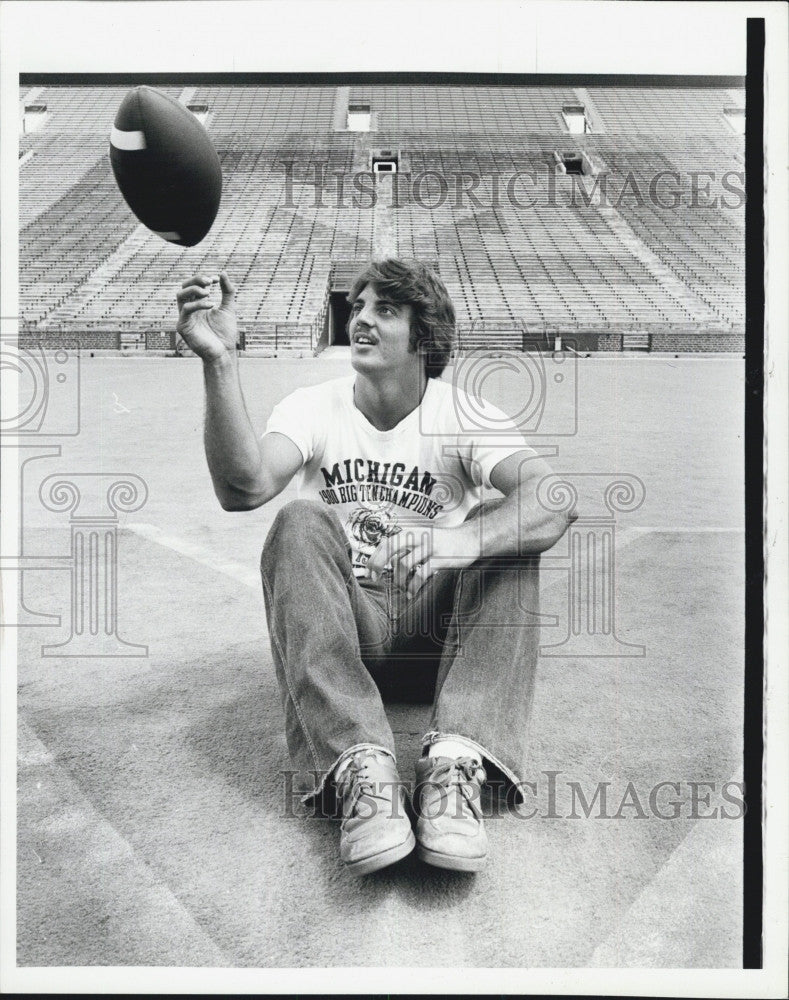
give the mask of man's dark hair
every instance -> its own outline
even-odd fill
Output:
[[[455,311],[445,285],[431,267],[418,261],[387,258],[369,263],[356,277],[347,298],[348,302],[352,304],[366,285],[371,284],[379,296],[384,297],[399,305],[411,305],[413,314],[409,343],[410,350],[422,352],[425,362],[425,372],[428,378],[439,377],[450,360],[455,338]]]

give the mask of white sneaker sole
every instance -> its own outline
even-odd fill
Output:
[[[345,869],[355,876],[363,876],[393,864],[410,854],[416,845],[416,841],[412,830],[408,837],[403,843],[394,846],[376,855],[353,862],[345,863]]]
[[[441,854],[424,847],[420,844],[417,849],[417,855],[424,862],[433,866],[445,869],[470,872],[480,871],[486,866],[487,855],[479,857],[466,857]]]

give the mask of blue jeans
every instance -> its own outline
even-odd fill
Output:
[[[432,722],[422,741],[425,747],[442,737],[460,736],[474,744],[485,761],[516,785],[523,781],[528,723],[533,697],[539,638],[539,556],[482,559],[463,570],[447,569],[436,571],[412,600],[392,584],[391,573],[374,582],[353,576],[348,538],[334,510],[311,500],[294,500],[280,509],[267,537],[261,559],[261,574],[273,657],[285,712],[287,742],[307,801],[320,792],[329,772],[350,749],[375,746],[394,755],[394,738],[384,709],[383,696],[410,697],[417,691],[433,699]],[[476,507],[468,517],[482,517],[500,501],[494,500]]]

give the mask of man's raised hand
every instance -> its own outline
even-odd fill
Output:
[[[235,302],[236,289],[225,272],[220,272],[219,279],[222,295],[220,306],[213,305],[210,298],[210,288],[217,281],[202,274],[195,275],[184,282],[177,294],[179,317],[176,329],[188,346],[192,350],[205,361],[214,361],[226,356],[232,356],[236,351],[238,335]]]

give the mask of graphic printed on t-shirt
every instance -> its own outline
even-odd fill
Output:
[[[328,505],[357,504],[343,523],[352,545],[354,572],[363,569],[372,553],[384,537],[395,535],[402,530],[401,511],[421,515],[432,521],[444,506],[430,496],[438,480],[434,475],[414,465],[409,472],[404,462],[382,462],[356,457],[334,463],[330,470],[322,466],[320,471],[327,486],[319,491],[320,499]]]

